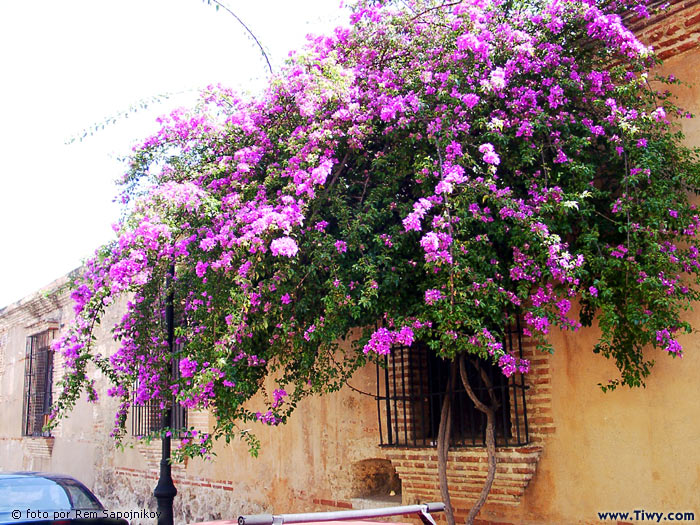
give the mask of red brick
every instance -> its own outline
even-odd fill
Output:
[[[692,49],[699,47],[700,45],[698,42],[692,41],[691,41],[683,43],[676,48],[676,54],[679,54]]]
[[[680,42],[689,38],[688,34],[684,34],[674,38],[663,41],[655,42],[654,47],[657,50],[663,50],[668,49]]]
[[[553,423],[554,421],[552,417],[537,416],[532,418],[528,419],[528,422],[534,424],[549,423]]]
[[[671,36],[678,32],[680,30],[680,26],[679,25],[671,24],[666,30],[665,34],[667,35],[665,36]]]
[[[685,22],[685,28],[690,27],[696,24],[700,23],[700,12],[686,19]]]

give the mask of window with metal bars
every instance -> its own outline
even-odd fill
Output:
[[[131,428],[133,436],[145,436],[158,431],[164,428],[163,421],[163,411],[160,406],[160,401],[155,399],[144,403],[138,403],[134,400],[138,389],[138,384],[135,384],[132,393],[132,407]],[[173,402],[170,425],[166,425],[173,429],[178,430],[181,434],[185,432],[187,428],[187,409],[178,403]],[[180,377],[179,358],[183,348],[183,344],[176,344],[175,347],[174,357],[171,362],[171,370],[172,378],[177,379]]]
[[[56,329],[49,329],[40,333],[28,337],[26,343],[25,366],[23,401],[23,425],[22,432],[23,436],[44,437],[49,437],[50,433],[43,430],[44,425],[48,422],[52,404],[53,370],[53,351],[49,348],[56,334]]]
[[[446,395],[451,363],[439,357],[425,345],[415,344],[410,347],[396,347],[377,367],[377,405],[381,446],[402,447],[436,447],[442,404]],[[525,393],[526,387],[522,374],[515,374],[509,378],[504,376],[499,367],[483,360],[477,362],[467,359],[467,374],[474,394],[485,404],[492,405],[488,383],[497,401],[495,434],[497,446],[518,446],[528,443],[528,430]],[[458,375],[456,384],[451,394],[451,424],[450,447],[474,447],[485,446],[486,415],[478,410],[467,394]],[[522,354],[522,343],[519,328],[506,333],[505,350],[515,355]],[[488,381],[483,380],[481,370],[486,374]]]

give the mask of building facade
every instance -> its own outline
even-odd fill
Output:
[[[691,335],[682,340],[686,356],[679,360],[648,350],[656,364],[645,388],[602,393],[598,385],[617,375],[613,364],[592,353],[597,331],[595,327],[574,333],[552,333],[553,355],[536,353],[527,340],[518,341],[522,355],[532,361],[532,372],[502,386],[497,477],[481,517],[482,523],[503,524],[634,523],[647,520],[644,513],[691,513],[700,521],[700,344]],[[178,492],[175,503],[176,522],[185,523],[219,518],[232,519],[243,513],[344,509],[440,500],[437,478],[433,396],[440,394],[424,373],[430,365],[415,355],[390,362],[386,370],[368,366],[358,371],[344,390],[326,397],[305,399],[284,427],[251,426],[262,442],[259,458],[251,457],[244,443],[218,444],[213,461],[191,460],[172,469]],[[60,357],[46,350],[49,341],[65,329],[73,314],[65,279],[0,311],[0,469],[54,471],[73,475],[93,489],[110,510],[137,510],[156,507],[151,495],[157,481],[160,443],[145,444],[129,437],[125,450],[116,449],[109,436],[117,403],[106,395],[107,381],[95,374],[100,401],[94,405],[82,398],[71,415],[49,435],[42,431],[61,368]],[[644,41],[653,43],[664,62],[662,70],[694,85],[675,88],[681,106],[696,114],[700,109],[700,5],[697,1],[678,2],[662,17],[637,23],[634,28]],[[478,446],[473,414],[457,423],[464,446],[450,450],[448,476],[457,518],[464,519],[486,476],[486,451]],[[114,304],[98,332],[96,343],[104,354],[116,348],[108,329],[123,313],[124,304]],[[700,118],[682,122],[688,145],[700,145]],[[187,423],[204,432],[213,424],[208,413],[189,412]],[[700,327],[700,313],[688,312],[688,320]],[[603,512],[628,512],[628,518],[603,516]]]

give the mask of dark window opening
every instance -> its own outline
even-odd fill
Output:
[[[50,329],[27,338],[26,347],[23,405],[23,436],[49,437],[50,433],[43,430],[44,425],[48,423],[52,406],[53,374],[53,352],[50,348],[51,343],[55,337],[56,329]]]
[[[439,357],[425,345],[415,344],[410,347],[396,347],[377,367],[377,403],[381,446],[423,447],[436,447],[443,400],[447,394],[447,387],[450,371],[450,362]],[[516,446],[528,443],[528,430],[525,397],[526,386],[522,374],[515,374],[508,378],[503,374],[498,366],[484,360],[479,360],[478,365],[486,374],[497,402],[495,435],[497,446]],[[467,394],[458,373],[456,383],[451,396],[451,422],[450,447],[474,447],[485,446],[486,415],[478,410]],[[488,405],[492,404],[487,385],[471,359],[467,359],[467,373],[471,387],[478,399]],[[522,355],[522,346],[518,329],[506,334],[505,350],[515,355]]]
[[[353,498],[373,499],[381,501],[388,501],[392,498],[396,498],[400,504],[401,494],[401,481],[397,473],[395,468],[389,460],[382,458],[370,458],[353,463],[350,470],[351,474],[351,492]]]
[[[139,384],[135,383],[132,392],[132,408],[131,427],[132,435],[136,437],[145,436],[163,429],[163,411],[160,405],[160,400],[154,399],[148,401],[144,403],[137,403],[135,399]],[[171,424],[166,426],[179,431],[181,435],[176,437],[180,437],[187,429],[187,409],[172,398]],[[179,357],[183,346],[179,344],[175,346],[175,354],[171,362],[171,378],[175,380],[180,378]]]

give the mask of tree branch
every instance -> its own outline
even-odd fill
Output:
[[[448,525],[455,525],[454,513],[450,498],[447,475],[447,467],[450,435],[451,433],[451,415],[452,411],[451,402],[451,398],[454,388],[457,368],[455,361],[450,361],[450,374],[444,399],[442,404],[437,442],[438,468],[439,484],[442,498],[445,505],[445,517]]]
[[[487,419],[486,432],[485,438],[487,451],[488,465],[487,477],[478,500],[473,506],[466,519],[466,525],[472,525],[475,518],[486,501],[494,481],[496,472],[497,462],[495,446],[495,411],[498,406],[493,390],[493,386],[488,376],[476,360],[474,365],[480,373],[482,378],[491,398],[493,405],[488,406],[479,400],[471,387],[466,369],[466,355],[462,353],[459,357],[459,370],[461,379],[466,392],[469,397],[475,405],[477,409],[485,414]]]
[[[271,75],[273,73],[273,69],[266,53],[262,45],[259,41],[255,35],[247,25],[242,21],[240,17],[235,14],[231,9],[218,0],[206,0],[208,4],[212,2],[226,11],[236,19],[240,24],[249,34],[253,39],[260,50],[262,55],[266,62]]]

